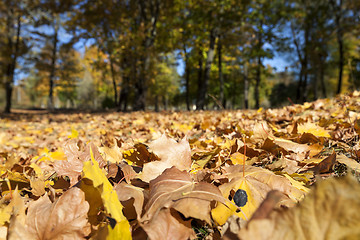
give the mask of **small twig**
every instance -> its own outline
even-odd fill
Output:
[[[224,110],[224,106],[220,103],[220,101],[211,94],[208,94],[208,96],[210,96],[221,110]]]

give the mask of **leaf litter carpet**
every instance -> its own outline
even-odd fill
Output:
[[[275,109],[265,109],[241,111],[170,112],[158,113],[145,112],[90,114],[23,114],[3,115],[0,120],[0,239],[218,239],[360,239],[360,188],[359,183],[360,161],[360,91],[330,99]]]

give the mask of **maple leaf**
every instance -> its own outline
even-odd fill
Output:
[[[116,192],[119,200],[122,202],[126,201],[132,198],[133,199],[134,199],[133,205],[131,202],[130,204],[134,206],[135,213],[128,211],[128,215],[132,215],[131,216],[139,219],[141,215],[144,201],[144,197],[143,190],[142,188],[139,188],[129,184],[124,183],[126,182],[122,182],[113,187]],[[124,212],[125,211],[131,208],[129,208],[125,206]]]
[[[233,213],[246,220],[250,218],[260,204],[265,198],[268,192],[272,190],[278,190],[286,194],[291,199],[294,201],[298,201],[304,196],[304,192],[294,187],[288,179],[282,176],[279,176],[268,170],[256,167],[245,165],[246,166],[238,165],[234,165],[229,167],[224,168],[225,173],[220,177],[229,179],[229,182],[222,185],[219,188],[225,198],[230,197],[234,199],[230,192],[236,192],[240,190],[244,191],[247,199],[240,205],[233,200],[234,204],[240,206],[241,212],[236,213],[237,208],[231,205],[227,208],[221,205],[211,211],[214,219],[218,224],[223,225],[226,221]],[[243,177],[243,166],[245,173]]]
[[[170,163],[172,166],[176,166],[180,170],[189,170],[191,166],[192,161],[191,160],[191,151],[190,146],[186,138],[183,138],[179,143],[163,134],[160,138],[152,142],[148,145],[150,150],[156,154],[159,157],[161,161]]]
[[[158,214],[150,221],[146,224],[143,224],[142,227],[148,235],[150,239],[155,240],[166,240],[170,239],[175,240],[182,240],[193,239],[195,238],[195,234],[191,227],[191,221],[184,221],[181,217],[179,213],[170,209],[166,208],[161,210],[160,210]]]
[[[25,226],[16,228],[17,233],[9,229],[9,235],[14,235],[27,236],[27,239],[84,239],[90,232],[90,227],[87,220],[87,213],[90,205],[85,200],[85,195],[79,188],[72,188],[63,194],[59,199],[52,203],[47,195],[44,196],[33,202],[29,205],[25,221]]]
[[[99,168],[99,164],[94,158],[92,152],[92,148],[90,151],[91,161],[84,162],[83,172],[82,174],[84,179],[92,180],[92,184],[84,183],[83,185],[81,182],[80,188],[83,188],[87,197],[87,199],[91,198],[92,193],[95,192],[99,193],[103,204],[107,212],[115,221],[115,225],[113,228],[109,223],[108,227],[109,235],[115,234],[115,233],[122,237],[122,239],[131,239],[130,229],[130,225],[125,217],[122,212],[123,207],[120,202],[115,191],[110,183],[107,178],[103,170]],[[92,211],[93,214],[96,210],[96,206],[100,206],[98,202],[95,202]]]
[[[78,178],[82,171],[83,166],[83,162],[80,156],[82,152],[79,149],[77,145],[77,140],[73,139],[72,139],[68,141],[67,141],[64,146],[64,153],[66,154],[67,158],[66,160],[58,160],[53,163],[54,169],[60,177],[61,176],[68,176],[70,180],[70,184],[73,185],[78,181]]]
[[[206,221],[210,224],[211,223],[210,216],[210,212],[211,208],[210,203],[213,201],[217,201],[225,205],[227,201],[221,194],[217,187],[205,182],[198,183],[193,181],[189,173],[185,171],[180,171],[175,167],[166,170],[159,176],[150,182],[150,190],[149,199],[145,207],[145,212],[140,221],[144,224],[151,220],[154,215],[158,214],[162,208],[173,208],[179,211],[186,217],[191,217],[200,219]],[[198,206],[195,209],[194,206]]]
[[[299,205],[294,208],[287,210],[272,212],[268,218],[258,219],[249,222],[246,228],[240,230],[238,234],[240,239],[273,239],[297,239],[301,240],[330,239],[360,239],[360,215],[354,209],[360,208],[360,185],[351,175],[341,178],[332,178],[320,182],[315,187]]]
[[[64,147],[64,152],[68,158],[65,160],[61,160],[55,161],[53,165],[55,170],[59,176],[68,176],[70,180],[70,185],[72,186],[76,184],[81,173],[83,169],[83,162],[90,161],[91,157],[90,156],[90,147],[94,155],[95,160],[98,162],[100,167],[105,167],[106,163],[98,151],[96,146],[91,143],[86,146],[85,152],[80,151],[78,147],[78,141],[74,139],[70,139],[72,140],[67,141]]]
[[[149,150],[156,154],[160,159],[160,161],[156,161],[145,163],[142,173],[140,177],[143,181],[148,182],[153,179],[160,175],[165,169],[170,168],[174,166],[181,170],[190,170],[192,161],[191,160],[191,151],[190,146],[186,138],[182,139],[179,143],[163,134],[160,138],[154,141],[149,144]]]
[[[323,128],[319,126],[314,123],[309,122],[305,122],[307,123],[297,125],[297,129],[298,133],[310,133],[314,135],[314,136],[321,137],[325,137],[329,138],[331,137],[327,131]]]

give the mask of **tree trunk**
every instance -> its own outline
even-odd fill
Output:
[[[54,82],[56,67],[57,54],[58,34],[58,19],[57,17],[54,23],[55,24],[54,29],[53,47],[52,56],[51,67],[50,71],[49,82],[49,87],[48,104],[47,108],[51,111],[54,110],[53,94]]]
[[[321,57],[320,64],[320,81],[322,93],[322,97],[326,98],[327,96],[325,83],[324,74],[324,61]]]
[[[114,102],[115,106],[119,106],[118,105],[117,99],[118,100],[117,86],[115,72],[113,64],[113,60],[111,52],[111,48],[109,51],[109,55],[110,67],[112,80],[114,92]]]
[[[142,47],[143,47],[140,59],[141,63],[140,65],[141,69],[140,70],[140,74],[135,85],[136,90],[136,94],[134,106],[134,110],[140,110],[144,111],[146,108],[146,97],[148,88],[147,83],[148,69],[150,57],[149,53],[150,49],[154,44],[155,39],[156,35],[156,26],[159,15],[160,6],[160,2],[157,0],[149,0],[147,1],[139,1],[139,5],[141,18],[141,22],[146,25],[150,25],[145,31],[145,38],[143,42]],[[148,10],[150,13],[150,18],[146,15]]]
[[[188,55],[187,50],[185,44],[184,44],[183,48],[185,60],[185,75],[186,99],[186,106],[188,111],[190,111],[190,98],[189,94],[190,88],[190,68],[188,60]]]
[[[205,63],[204,76],[203,81],[202,88],[198,89],[199,90],[198,94],[199,98],[198,99],[197,110],[203,110],[205,106],[207,91],[210,74],[211,66],[214,58],[215,52],[215,45],[217,33],[217,29],[215,28],[211,30],[210,34],[210,38],[209,49],[207,54],[207,58]]]
[[[127,110],[128,93],[129,89],[129,77],[127,76],[123,76],[123,80],[122,87],[120,93],[119,100],[118,111],[122,111],[126,112]]]
[[[255,86],[255,108],[257,108],[257,110],[260,106],[260,93],[259,95],[260,88],[261,76],[262,60],[260,52],[262,48],[263,43],[262,42],[262,31],[261,33],[262,27],[262,21],[260,24],[260,30],[258,33],[258,42],[257,49],[258,53],[257,60],[257,64],[255,80],[256,81]]]
[[[247,109],[249,108],[249,98],[248,100],[249,94],[249,84],[248,73],[246,63],[244,66],[244,108]]]
[[[16,34],[15,49],[13,49],[13,44],[11,30],[11,26],[12,16],[8,16],[7,30],[8,32],[8,46],[12,54],[11,55],[10,61],[8,64],[6,76],[5,88],[6,94],[6,102],[4,112],[7,113],[11,113],[12,97],[13,87],[14,81],[15,71],[17,63],[17,59],[19,54],[20,36],[21,28],[21,16],[17,16],[17,29]]]
[[[159,112],[159,102],[158,104],[159,100],[159,97],[157,93],[155,96],[155,112]]]
[[[197,110],[199,110],[198,107],[200,103],[200,92],[202,88],[203,90],[203,76],[202,78],[203,70],[203,61],[202,46],[200,46],[199,49],[198,70],[198,84],[197,95],[196,104]]]
[[[334,13],[335,17],[335,21],[337,38],[339,55],[339,60],[338,64],[339,69],[338,80],[338,84],[336,93],[339,94],[341,93],[342,85],[342,80],[344,61],[344,57],[343,38],[342,17],[342,9],[343,1],[341,0],[338,1],[332,0],[330,2],[332,6]]]
[[[219,100],[223,107],[225,107],[224,89],[224,81],[222,71],[222,50],[221,35],[219,35],[218,44],[218,69],[219,77],[220,93]]]
[[[341,93],[342,85],[343,65],[344,67],[344,57],[343,40],[342,33],[341,29],[338,30],[337,39],[339,47],[339,70],[338,81],[337,92],[335,93],[339,94]]]
[[[305,31],[304,33],[305,43],[304,50],[303,67],[303,77],[302,88],[301,103],[307,101],[307,96],[308,90],[307,92],[308,73],[308,64],[309,46],[309,42],[310,28],[310,24],[307,20]]]

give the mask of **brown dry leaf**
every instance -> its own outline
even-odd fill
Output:
[[[83,162],[92,160],[91,159],[90,152],[90,148],[91,148],[93,155],[94,159],[99,163],[99,167],[102,168],[105,166],[106,166],[107,163],[101,155],[98,149],[93,143],[89,143],[86,147],[84,152],[79,155],[81,156],[79,156],[82,161]]]
[[[90,153],[90,147],[92,150],[94,155],[94,159],[98,162],[101,168],[106,165],[106,161],[102,157],[98,150],[98,149],[95,145],[91,143],[87,145],[84,152],[80,151],[78,147],[78,142],[76,139],[72,139],[67,141],[64,147],[64,152],[67,156],[67,160],[59,160],[55,161],[53,165],[55,170],[59,176],[68,176],[70,179],[70,184],[71,186],[75,185],[78,181],[78,179],[81,174],[83,167],[83,162],[91,160]]]
[[[208,183],[204,182],[197,183],[193,181],[190,175],[185,171],[181,171],[174,167],[173,167],[164,171],[163,174],[150,182],[150,192],[149,199],[145,207],[145,213],[142,217],[141,222],[145,223],[151,220],[153,216],[157,214],[162,208],[173,208],[181,212],[186,217],[191,217],[200,219],[210,223],[210,209],[211,211],[210,203],[213,201],[217,201],[225,204],[227,201],[221,194],[217,187]]]
[[[131,199],[131,198],[134,199],[133,206],[135,210],[135,214],[131,214],[132,218],[135,215],[135,218],[139,219],[141,215],[144,201],[144,197],[143,190],[144,189],[133,186],[124,182],[120,183],[113,188],[116,192],[120,201],[121,201],[124,206],[125,213],[127,209],[129,209],[124,203],[124,201],[127,201]],[[127,218],[129,219],[128,215]]]
[[[189,170],[192,164],[191,157],[191,151],[189,143],[185,137],[180,142],[176,142],[175,140],[170,138],[163,134],[160,138],[154,141],[149,144],[149,149],[153,152],[160,158],[162,162],[166,162],[172,164],[170,165],[175,166],[180,170]]]
[[[293,142],[289,140],[279,138],[275,138],[277,139],[274,139],[274,143],[281,147],[287,151],[291,151],[295,153],[302,153],[310,151],[309,146],[305,144],[301,144]]]
[[[80,156],[82,153],[79,149],[77,144],[77,140],[76,139],[72,139],[68,141],[67,141],[64,146],[64,152],[67,156],[67,160],[59,160],[55,161],[53,165],[55,170],[59,176],[67,176],[70,178],[70,182],[71,186],[75,185],[77,183],[78,179],[78,178],[81,174],[83,167],[83,162]]]
[[[263,122],[258,122],[254,125],[252,131],[253,129],[253,134],[251,137],[251,139],[255,142],[262,142],[267,138],[272,135],[272,131],[271,130],[266,122],[262,121]]]
[[[360,239],[360,215],[357,210],[360,208],[360,185],[353,176],[350,175],[343,178],[331,178],[318,183],[313,190],[297,207],[287,210],[272,213],[269,218],[250,221],[246,228],[240,230],[238,234],[239,238],[244,240],[249,239],[275,240],[290,239],[306,240],[329,239]]]
[[[353,159],[349,158],[342,154],[341,154],[336,157],[336,159],[337,161],[346,165],[353,170],[359,173],[360,171],[360,163],[359,163]]]
[[[46,191],[45,190],[45,181],[43,179],[37,178],[33,178],[31,179],[30,180],[31,192],[36,196],[40,196],[44,195]]]
[[[165,208],[161,210],[155,215],[151,221],[147,223],[142,225],[142,227],[148,235],[150,239],[155,240],[169,240],[167,239],[176,240],[182,240],[193,239],[196,237],[194,232],[191,227],[191,222],[182,220],[180,214],[172,209]]]
[[[64,193],[59,199],[52,203],[47,195],[40,198],[36,201],[31,203],[29,206],[26,218],[26,224],[22,230],[25,231],[32,235],[32,239],[84,239],[90,232],[90,230],[87,218],[87,213],[89,209],[89,205],[85,200],[85,195],[79,188],[72,188]]]
[[[232,192],[236,192],[239,190],[246,192],[247,197],[247,201],[240,206],[241,212],[236,213],[236,208],[230,205],[226,208],[220,204],[214,209],[212,211],[212,215],[214,219],[219,225],[223,225],[231,215],[235,214],[244,219],[248,220],[256,210],[265,198],[268,192],[272,190],[277,190],[285,194],[290,198],[288,202],[284,202],[285,205],[290,205],[299,200],[302,199],[305,193],[292,185],[290,181],[285,177],[276,175],[271,171],[257,167],[245,165],[246,166],[238,165],[234,165],[229,167],[224,168],[225,173],[220,177],[229,179],[229,182],[222,185],[219,188],[225,198],[234,198]],[[243,167],[245,167],[245,173],[243,177]],[[233,199],[232,202],[236,204]]]
[[[173,166],[172,164],[168,162],[158,161],[152,161],[154,162],[145,163],[143,168],[141,174],[139,174],[139,178],[143,181],[148,183],[152,180],[156,178],[161,175],[164,171],[165,170],[170,168]]]
[[[332,168],[336,161],[336,154],[334,151],[334,153],[324,159],[316,166],[312,169],[315,173],[324,173],[329,172]]]

